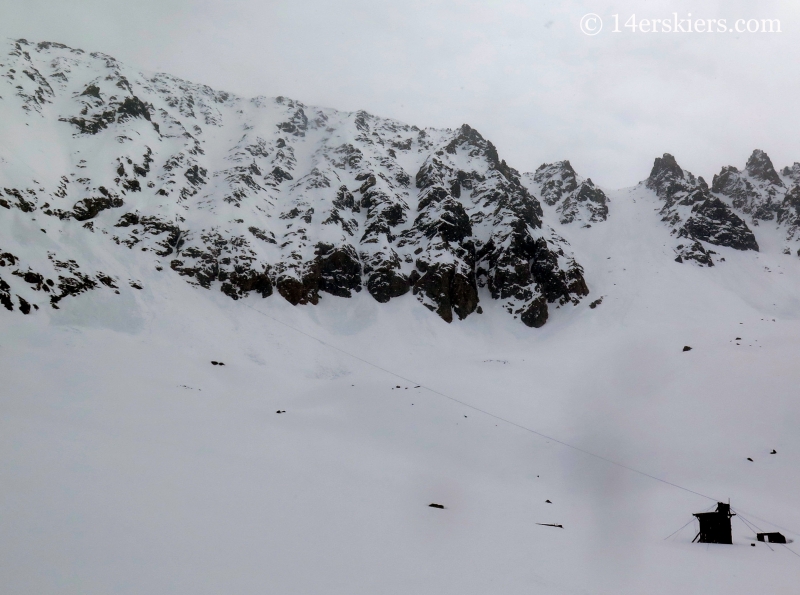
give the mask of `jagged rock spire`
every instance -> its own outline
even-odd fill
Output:
[[[689,259],[708,266],[713,266],[712,252],[705,244],[730,247],[740,250],[759,250],[756,238],[745,222],[726,204],[711,194],[704,180],[681,168],[673,156],[665,153],[662,158],[656,158],[650,175],[644,183],[646,187],[654,191],[664,202],[661,212],[663,220],[671,226],[676,237],[684,240],[675,247],[676,259],[680,262]]]
[[[784,185],[773,165],[772,161],[764,151],[757,149],[753,151],[746,164],[746,172],[753,178],[774,184],[780,187]]]
[[[534,193],[542,198],[547,205],[555,206],[561,223],[566,224],[577,222],[582,223],[586,227],[590,227],[592,223],[605,221],[608,216],[608,199],[604,192],[593,183],[591,179],[582,179],[575,171],[569,161],[565,160],[547,164],[543,164],[532,174],[525,174],[525,178]]]

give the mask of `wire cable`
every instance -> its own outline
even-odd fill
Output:
[[[691,523],[695,521],[695,518],[693,518],[690,520],[684,525],[680,528],[669,535],[665,538],[663,539],[665,540],[669,539],[671,537],[676,534],[687,526]],[[713,503],[712,505],[703,511],[701,512],[709,512],[715,506]]]
[[[746,519],[739,514],[736,514],[737,518],[747,526],[756,536],[758,539],[758,532],[761,531],[760,528],[756,527],[757,531],[752,527],[755,527],[748,522],[747,523]],[[774,549],[770,546],[768,541],[764,541],[765,545],[772,551],[774,552]]]
[[[752,524],[759,531],[763,533],[764,531],[759,527],[753,523],[749,521],[748,521],[742,516],[740,512],[736,512],[737,516],[744,522],[749,526]],[[800,554],[799,554],[790,548],[789,548],[787,544],[778,544],[776,545],[781,545],[787,550],[794,555],[800,557]],[[769,545],[769,542],[765,542],[771,550],[772,549]],[[753,532],[757,535],[756,531]],[[775,526],[779,529],[780,527]],[[763,521],[766,522],[770,522],[768,521]]]
[[[666,540],[668,539],[679,532],[687,526],[692,523],[693,523],[695,519],[693,518],[684,525],[677,530],[672,533],[665,538],[663,539]]]
[[[253,311],[281,325],[305,336],[325,346],[383,372],[424,389],[434,394],[509,425],[551,441],[589,456],[672,487],[701,497],[716,502],[723,501],[633,467],[566,442],[480,408],[390,370],[334,345],[259,310],[247,304],[243,304]],[[769,521],[759,519],[778,528],[782,528]],[[788,529],[782,530],[800,535],[796,532]]]

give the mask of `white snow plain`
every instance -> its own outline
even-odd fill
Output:
[[[292,307],[278,296],[233,301],[218,291],[202,290],[169,273],[140,274],[144,290],[93,291],[27,317],[0,309],[0,591],[11,594],[460,594],[553,594],[796,593],[800,588],[800,544],[766,546],[737,516],[733,518],[733,545],[691,544],[697,528],[690,515],[724,500],[756,526],[800,540],[800,365],[800,260],[781,253],[766,226],[755,228],[762,253],[715,248],[725,260],[711,269],[675,263],[667,228],[659,221],[656,198],[639,188],[610,193],[610,218],[588,229],[560,229],[572,244],[593,293],[578,306],[554,310],[543,329],[526,328],[485,297],[482,313],[448,325],[407,295],[381,306],[364,291],[350,300],[324,295],[319,306]],[[435,392],[706,496],[710,499],[607,462],[453,401]]]

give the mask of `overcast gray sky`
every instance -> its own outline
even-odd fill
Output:
[[[571,1],[474,0],[291,0],[0,0],[0,36],[61,42],[90,51],[101,51],[143,70],[162,71],[246,96],[288,96],[309,104],[349,110],[362,109],[420,126],[455,127],[467,122],[496,144],[501,156],[520,171],[531,171],[543,162],[569,158],[578,172],[609,188],[632,185],[648,175],[654,156],[671,151],[684,167],[709,178],[724,164],[742,166],[753,148],[766,149],[778,168],[800,160],[800,75],[800,1],[603,0]],[[730,29],[737,19],[780,18],[783,33],[634,33],[623,27],[628,18],[669,19],[675,11],[681,19],[726,19]],[[603,31],[594,36],[583,35],[578,24],[585,13],[597,13],[604,21]],[[618,14],[621,33],[613,33],[613,14]]]

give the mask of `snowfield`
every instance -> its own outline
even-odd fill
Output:
[[[664,539],[715,502],[573,450],[444,398],[424,386],[570,444],[714,498],[728,500],[749,522],[797,540],[799,527],[800,443],[798,283],[800,262],[784,254],[727,251],[718,267],[704,268],[674,263],[653,200],[638,190],[610,193],[615,216],[574,241],[600,305],[561,309],[543,329],[527,329],[496,308],[449,325],[407,295],[382,306],[365,293],[348,298],[325,297],[316,308],[256,297],[235,301],[153,272],[143,291],[95,292],[36,318],[4,315],[0,350],[2,466],[2,576],[8,593],[699,593],[794,592],[800,576],[800,560],[786,546],[754,544],[754,534],[735,516],[733,546],[692,544],[696,522]],[[330,346],[387,369],[382,371]]]

